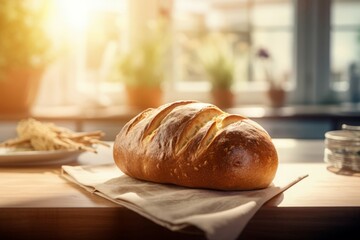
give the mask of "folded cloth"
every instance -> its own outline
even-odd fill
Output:
[[[248,222],[251,218],[262,205],[271,198],[287,189],[302,179],[306,177],[306,175],[295,177],[291,179],[281,179],[265,189],[250,191],[220,191],[200,189],[194,189],[171,185],[153,183],[137,180],[124,174],[113,164],[89,166],[62,166],[62,175],[67,179],[79,185],[87,190],[132,210],[156,223],[165,227],[171,230],[181,230],[193,226],[204,231],[208,239],[221,239],[228,240],[237,238]]]

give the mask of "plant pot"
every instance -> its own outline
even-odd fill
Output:
[[[285,90],[281,88],[270,88],[267,92],[267,96],[270,102],[270,105],[273,107],[281,107],[285,104],[286,94]]]
[[[25,115],[30,113],[30,111],[34,104],[37,96],[41,80],[43,71],[39,69],[19,69],[15,70],[10,70],[4,73],[3,77],[0,80],[0,94],[1,98],[0,105],[0,114],[14,114],[18,115],[25,114]]]
[[[154,108],[160,106],[162,103],[162,94],[163,96],[162,89],[159,87],[146,87],[140,86],[136,87],[130,86],[126,86],[126,89],[128,105],[139,109]]]
[[[213,103],[220,108],[228,108],[233,107],[234,103],[234,99],[235,99],[234,95],[232,91],[228,89],[213,89],[211,93],[213,98]]]

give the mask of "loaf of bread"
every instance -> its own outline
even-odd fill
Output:
[[[257,123],[243,116],[230,114],[224,112],[214,105],[192,101],[178,101],[152,109],[147,109],[131,120],[124,126],[116,138],[113,151],[114,161],[121,171],[130,176],[138,179],[160,183],[166,183],[195,188],[204,188],[222,190],[251,190],[265,188],[271,183],[276,173],[278,162],[277,152],[268,133]]]

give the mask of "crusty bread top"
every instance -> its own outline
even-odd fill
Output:
[[[136,178],[156,182],[177,184],[182,186],[228,190],[238,190],[257,189],[267,187],[271,182],[276,172],[278,162],[276,151],[269,135],[263,128],[253,121],[245,117],[226,113],[211,104],[192,101],[178,101],[153,109],[147,109],[127,123],[117,136],[114,146],[114,158],[117,165],[124,173]]]

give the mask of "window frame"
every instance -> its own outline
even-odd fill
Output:
[[[330,22],[331,0],[295,0],[295,37],[294,48],[295,65],[297,88],[293,101],[296,103],[305,104],[317,104],[326,103],[327,99],[330,95],[335,94],[330,87]]]

